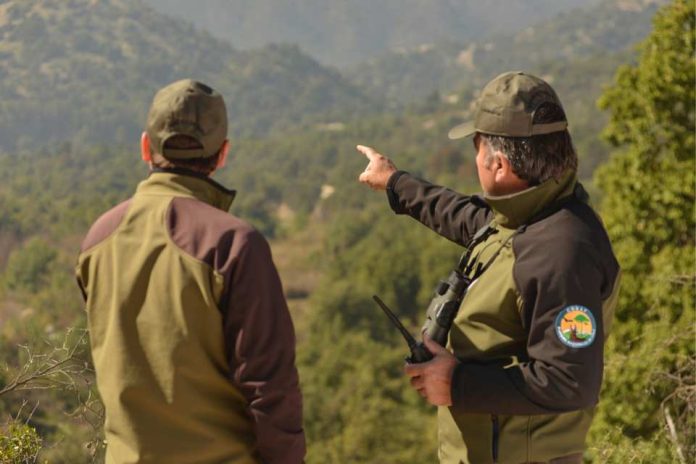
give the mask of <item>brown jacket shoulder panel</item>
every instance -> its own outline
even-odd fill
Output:
[[[92,248],[105,240],[117,229],[124,217],[131,203],[131,198],[119,204],[102,215],[97,220],[92,226],[86,235],[81,245],[80,252],[84,252]]]
[[[287,308],[281,282],[273,262],[269,245],[262,235],[245,221],[198,200],[185,197],[176,197],[171,201],[166,218],[166,225],[172,241],[184,252],[207,264],[224,277],[225,287],[219,306],[222,313],[226,357],[230,368],[232,380],[249,404],[248,413],[253,422],[257,451],[265,463],[301,463],[306,451],[302,423],[302,402],[297,371],[295,367],[295,340],[293,323]]]
[[[244,221],[230,214],[199,200],[185,197],[175,197],[171,201],[166,218],[167,230],[172,241],[183,251],[189,255],[207,264],[216,271],[227,277],[231,268],[234,257],[238,255],[251,234],[256,233],[255,229]]]

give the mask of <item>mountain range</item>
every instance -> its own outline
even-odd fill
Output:
[[[577,62],[590,59],[597,61],[597,76],[604,84],[608,78],[600,61],[621,62],[626,56],[612,57],[617,54],[624,55],[649,32],[653,15],[662,1],[639,0],[633,1],[604,0],[585,7],[563,12],[521,30],[470,41],[451,41],[444,43],[422,45],[408,49],[387,52],[345,72],[346,76],[360,88],[376,96],[386,96],[387,100],[405,103],[416,101],[436,91],[445,94],[464,90],[473,91],[504,70],[521,69],[554,79],[553,72]]]
[[[143,127],[147,108],[156,89],[178,79],[191,77],[202,80],[222,92],[229,102],[231,133],[250,135],[264,134],[308,121],[339,115],[361,114],[377,106],[375,100],[366,98],[358,89],[335,71],[323,66],[293,45],[270,45],[255,51],[241,51],[184,21],[158,13],[137,0],[10,0],[0,4],[0,146],[6,150],[30,151],[68,139],[81,143],[105,143],[135,141]]]
[[[535,0],[504,2],[499,1],[409,0],[368,3],[335,1],[288,0],[248,2],[203,0],[195,2],[148,0],[5,0],[0,5],[0,150],[31,152],[68,140],[79,145],[125,143],[135,148],[152,95],[162,85],[184,77],[198,78],[222,92],[228,103],[232,137],[265,137],[322,125],[333,128],[365,116],[406,111],[414,103],[433,112],[453,104],[464,110],[477,89],[496,74],[507,69],[525,69],[553,80],[581,132],[597,133],[604,120],[595,116],[594,101],[619,64],[631,58],[631,46],[648,32],[652,15],[662,0]],[[367,40],[371,35],[361,33],[368,24],[378,24],[386,42],[372,36],[372,55],[397,43],[410,44],[427,38],[450,37],[450,41],[400,48],[340,70],[325,65],[296,45],[255,43],[263,48],[248,50],[220,38],[225,31],[250,28],[270,41],[280,29],[265,24],[275,18],[286,26],[310,22],[323,31],[336,21],[334,39],[357,51],[360,47],[340,39],[345,34]],[[433,23],[465,35],[478,26],[481,37],[456,41],[454,32],[428,35],[425,25]],[[193,24],[201,15],[234,22],[209,30]],[[319,33],[313,45],[338,57],[342,52]],[[479,17],[470,27],[444,26],[455,20],[468,23]],[[366,15],[363,22],[351,17],[361,10]],[[406,23],[419,25],[404,30],[400,29]]]
[[[425,44],[447,41],[466,42],[500,34],[513,33],[565,11],[596,4],[599,0],[430,0],[202,0],[194,2],[187,0],[145,0],[155,9],[187,20],[242,49],[259,47],[275,42],[296,44],[323,63],[341,67],[348,67],[391,50],[411,48]]]

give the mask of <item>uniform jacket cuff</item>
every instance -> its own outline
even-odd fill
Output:
[[[386,189],[386,193],[388,198],[389,204],[393,211],[397,214],[405,214],[406,212],[401,206],[399,202],[399,196],[396,190],[396,186],[398,182],[402,175],[409,174],[405,171],[395,171],[390,177],[387,183]]]

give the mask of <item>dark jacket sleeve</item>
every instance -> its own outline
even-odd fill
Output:
[[[387,187],[387,194],[390,206],[398,214],[407,214],[444,237],[456,243],[465,244],[477,231],[491,220],[492,214],[488,206],[482,198],[475,195],[467,196],[417,178],[403,171],[398,171],[390,177]]]
[[[618,268],[605,236],[598,235],[594,242],[583,238],[584,234],[579,231],[567,240],[545,236],[555,228],[552,223],[545,228],[530,229],[514,244],[516,259],[513,273],[523,304],[521,315],[528,330],[527,358],[507,366],[501,363],[485,365],[463,361],[455,369],[452,385],[453,407],[458,411],[467,413],[534,414],[546,414],[583,409],[597,404],[602,378],[603,366],[604,332],[602,306],[617,284]],[[570,346],[558,329],[566,311],[583,307],[590,315],[594,340],[585,346],[583,341],[576,347]]]
[[[305,439],[302,424],[302,402],[295,362],[295,338],[293,324],[287,308],[280,280],[273,262],[268,244],[260,233],[253,231],[244,237],[244,242],[237,255],[230,282],[230,288],[225,329],[228,340],[230,363],[233,368],[233,380],[248,401],[250,414],[254,424],[258,453],[264,463],[269,464],[281,463],[286,464],[302,463],[305,453]]]

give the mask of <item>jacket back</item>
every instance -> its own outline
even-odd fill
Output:
[[[252,344],[253,340],[241,340],[246,312],[252,310],[242,297],[237,299],[231,287],[240,274],[255,274],[263,280],[263,270],[244,265],[244,257],[251,241],[264,239],[249,225],[225,212],[232,198],[202,179],[159,172],[142,183],[133,197],[105,214],[93,226],[84,241],[77,267],[77,279],[85,295],[92,350],[98,386],[106,411],[107,463],[167,462],[172,463],[256,463],[258,428],[248,407],[256,399],[246,389],[239,343]],[[294,361],[294,334],[280,333],[278,343],[291,350],[290,359],[279,364],[282,375],[286,375],[290,404],[300,405]],[[286,323],[287,311],[283,301],[279,303],[280,323]],[[255,379],[263,385],[268,379]]]

